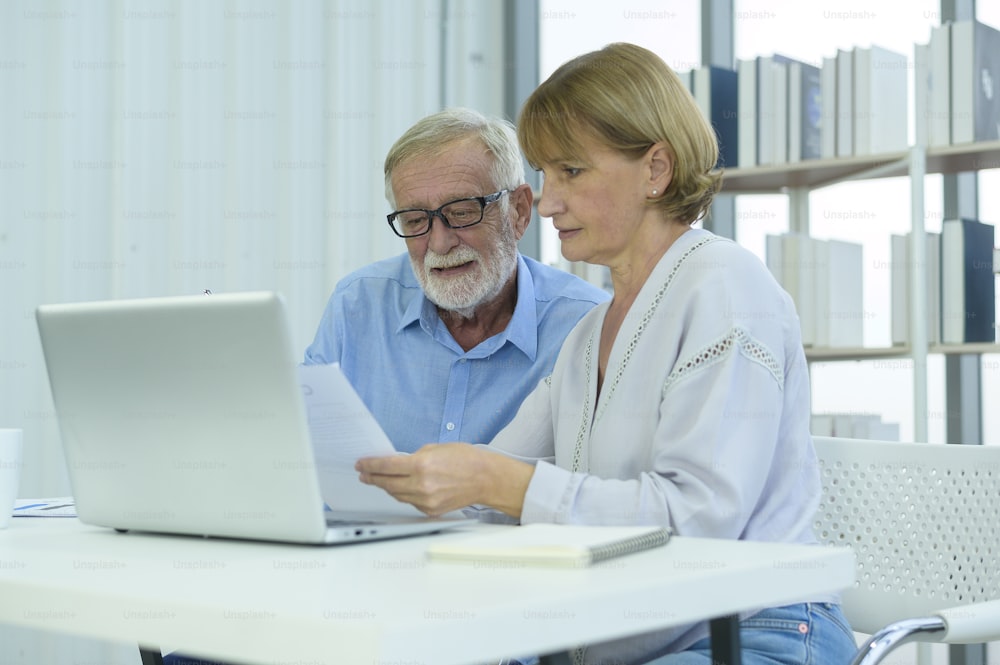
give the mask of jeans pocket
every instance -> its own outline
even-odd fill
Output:
[[[855,643],[855,639],[854,631],[844,615],[840,604],[824,603],[812,603],[810,606],[812,611],[824,618],[844,632],[845,636],[851,640],[852,644]]]

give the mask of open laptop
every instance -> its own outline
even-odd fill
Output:
[[[39,306],[36,316],[78,517],[86,523],[120,529],[298,543],[331,544],[427,533],[476,521],[467,519],[424,517],[406,504],[391,502],[414,512],[412,516],[359,513],[359,506],[332,504],[321,484],[303,401],[282,298],[274,292],[137,299]]]

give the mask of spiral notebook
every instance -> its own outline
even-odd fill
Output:
[[[434,560],[470,562],[483,566],[491,565],[508,567],[529,566],[564,567],[581,567],[668,544],[672,533],[670,529],[662,527],[602,526],[588,526],[545,524],[532,524],[518,527],[511,527],[467,537],[456,537],[434,543],[427,550],[428,557]]]

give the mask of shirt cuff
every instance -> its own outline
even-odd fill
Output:
[[[521,516],[521,523],[571,523],[574,499],[586,475],[572,472],[544,461],[538,461],[524,498]]]

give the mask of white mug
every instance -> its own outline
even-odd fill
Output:
[[[12,515],[16,497],[17,499],[22,462],[23,429],[9,429],[0,428],[0,529],[7,527]]]

